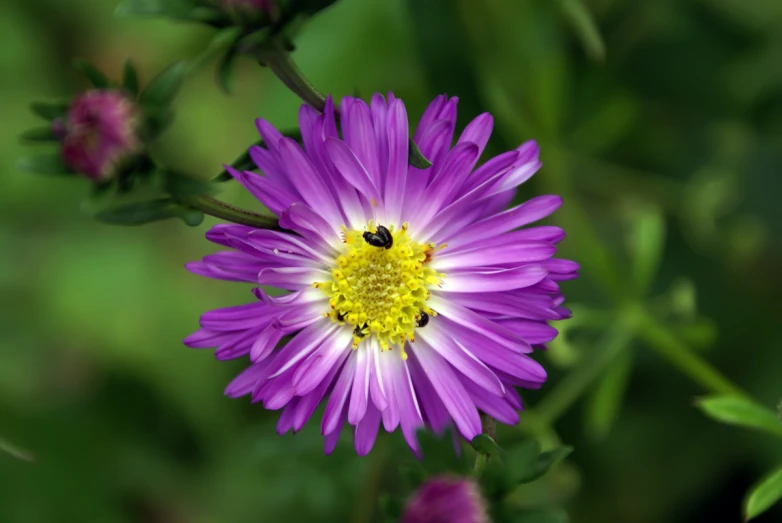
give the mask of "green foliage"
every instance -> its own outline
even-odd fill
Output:
[[[74,60],[74,67],[82,73],[88,79],[92,86],[98,89],[104,89],[110,87],[110,82],[106,75],[96,67],[85,60],[81,59]]]
[[[746,520],[753,519],[769,509],[773,505],[782,499],[782,468],[779,468],[760,480],[749,492],[745,500],[744,514]]]
[[[20,159],[17,164],[17,168],[21,171],[45,175],[62,176],[70,176],[74,174],[63,162],[59,154],[55,153],[40,153],[35,155],[31,155]]]
[[[697,406],[708,416],[723,423],[762,431],[782,437],[782,422],[773,411],[745,398],[728,395],[719,395],[698,399]]]
[[[411,138],[409,144],[409,148],[408,161],[410,165],[419,169],[426,169],[432,165],[431,161],[424,157],[417,145]]]
[[[183,82],[189,67],[186,61],[179,61],[171,65],[161,72],[149,82],[139,96],[139,102],[144,106],[152,108],[156,108],[166,106],[172,102]]]
[[[139,82],[137,69],[133,63],[129,58],[125,63],[123,70],[122,87],[134,97],[138,95],[139,89]]]

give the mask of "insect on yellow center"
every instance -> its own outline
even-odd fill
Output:
[[[433,244],[424,244],[412,240],[405,224],[397,231],[391,225],[387,229],[370,222],[366,231],[344,229],[344,249],[331,272],[332,280],[313,284],[329,297],[330,311],[325,314],[335,322],[349,325],[354,328],[353,347],[357,348],[362,341],[374,336],[383,350],[389,350],[394,346],[398,347],[403,358],[407,358],[404,348],[406,340],[414,341],[414,332],[417,325],[424,325],[428,317],[437,315],[426,303],[430,296],[428,287],[440,284],[445,275],[436,272],[428,266],[437,247]]]

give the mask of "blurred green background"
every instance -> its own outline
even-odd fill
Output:
[[[295,59],[317,87],[336,96],[392,91],[405,100],[413,121],[437,92],[459,95],[461,122],[486,110],[494,113],[497,125],[490,152],[497,153],[532,137],[541,142],[544,167],[518,197],[550,192],[565,194],[565,207],[554,220],[570,230],[563,254],[584,264],[581,280],[563,285],[576,314],[563,338],[542,356],[552,378],[540,393],[524,395],[531,411],[518,428],[501,428],[500,443],[527,434],[555,438],[542,419],[552,421],[560,440],[576,447],[572,457],[535,485],[517,494],[518,504],[561,503],[576,523],[740,521],[741,498],[752,482],[782,461],[782,446],[768,437],[711,422],[692,406],[694,397],[707,392],[635,335],[619,344],[603,335],[636,297],[630,289],[639,262],[651,279],[643,305],[686,349],[710,362],[770,408],[782,398],[781,315],[782,259],[782,3],[777,0],[584,0],[605,44],[585,24],[579,2],[567,0],[343,0],[310,22],[296,39]],[[16,136],[39,123],[27,109],[31,100],[68,97],[87,86],[69,64],[73,56],[85,57],[117,78],[126,57],[133,57],[146,80],[173,60],[197,56],[212,36],[208,28],[165,21],[114,18],[111,0],[5,0],[0,8],[0,298],[0,436],[36,455],[32,464],[0,454],[0,523],[378,521],[377,492],[398,491],[397,466],[413,459],[398,435],[383,435],[369,458],[357,459],[346,436],[332,457],[323,457],[318,422],[292,437],[275,434],[276,414],[222,396],[222,390],[243,362],[218,363],[209,352],[186,349],[180,340],[196,328],[200,312],[251,300],[248,287],[197,278],[182,267],[214,249],[202,237],[208,224],[192,229],[173,221],[137,228],[115,228],[91,220],[87,183],[18,173],[14,163],[25,151]],[[177,102],[178,119],[161,144],[160,155],[195,175],[209,178],[256,140],[253,117],[262,116],[283,129],[295,125],[298,100],[267,71],[243,60],[237,69],[234,96],[224,96],[214,84],[212,62],[188,80]],[[258,206],[231,183],[222,196],[249,208]],[[620,353],[592,372],[607,343],[620,346]],[[644,224],[666,224],[665,236],[649,234]],[[779,507],[756,521],[782,521]]]

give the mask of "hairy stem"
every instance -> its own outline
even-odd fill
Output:
[[[321,112],[325,107],[326,99],[303,74],[290,56],[289,52],[277,41],[270,49],[258,49],[255,53],[256,58],[263,64],[269,67],[285,86],[298,96],[305,102]]]
[[[276,217],[257,214],[228,204],[211,196],[202,194],[203,195],[177,197],[178,201],[190,207],[197,209],[210,216],[238,224],[245,225],[261,229],[265,229],[280,230]]]

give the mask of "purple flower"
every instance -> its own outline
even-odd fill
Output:
[[[537,145],[530,141],[475,168],[492,131],[493,117],[484,113],[468,125],[452,148],[457,99],[439,95],[426,110],[412,138],[433,165],[424,170],[408,166],[408,118],[403,102],[389,93],[388,100],[376,94],[369,105],[352,97],[344,98],[340,109],[341,137],[330,98],[322,115],[305,104],[298,113],[304,149],[261,119],[256,124],[266,146],[249,150],[262,175],[230,170],[236,179],[280,218],[281,232],[228,224],[214,226],[206,238],[228,248],[187,266],[190,271],[207,277],[277,287],[290,293],[271,297],[261,288],[254,288],[254,303],[211,311],[201,316],[201,328],[184,341],[190,347],[215,349],[218,360],[246,357],[253,363],[225,389],[229,397],[248,395],[268,409],[282,409],[277,432],[299,431],[322,401],[326,405],[321,427],[328,453],[332,450],[346,421],[353,429],[356,451],[363,456],[371,450],[381,423],[388,432],[400,427],[410,447],[418,453],[416,431],[423,426],[440,433],[452,424],[467,441],[481,432],[479,410],[505,424],[517,424],[522,403],[515,387],[540,388],[547,373],[531,356],[534,347],[552,340],[558,332],[546,322],[569,317],[558,282],[576,277],[577,264],[552,257],[565,231],[552,225],[519,229],[549,215],[562,204],[558,196],[541,196],[505,211],[519,186],[540,168]]]
[[[475,483],[469,479],[441,477],[429,480],[420,487],[408,503],[402,516],[401,523],[489,523],[484,501]]]
[[[85,175],[94,181],[102,182],[111,179],[122,160],[139,152],[141,145],[136,133],[139,118],[136,106],[126,95],[119,91],[109,90],[91,90],[80,95],[72,101],[65,121],[55,121],[52,129],[61,142],[61,154],[64,161],[71,169]]]

